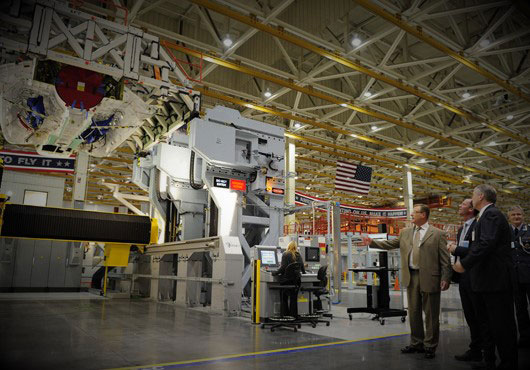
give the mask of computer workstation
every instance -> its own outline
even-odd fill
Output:
[[[281,316],[281,292],[278,288],[280,281],[279,277],[272,274],[280,268],[281,260],[284,250],[278,247],[270,246],[255,246],[253,256],[255,267],[252,280],[252,309],[253,315],[259,317],[259,322],[266,322],[272,318]],[[313,304],[312,300],[315,298],[311,291],[311,288],[320,286],[320,281],[316,272],[312,272],[316,269],[315,263],[320,267],[320,248],[301,248],[301,254],[304,262],[306,273],[301,274],[301,283],[298,293],[298,313],[300,316],[309,315]],[[257,267],[259,264],[259,272]]]

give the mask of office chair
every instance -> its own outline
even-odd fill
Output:
[[[291,307],[291,312],[296,315],[289,315],[285,306],[285,300],[284,298],[285,294],[294,294],[298,295],[301,283],[301,264],[294,262],[287,266],[284,274],[280,276],[280,284],[269,285],[269,288],[279,290],[281,303],[280,316],[270,317],[267,322],[261,324],[261,328],[263,329],[270,325],[271,332],[280,327],[293,328],[295,332],[301,327],[297,319],[297,301],[295,307]]]
[[[328,327],[331,323],[327,320],[322,320],[322,316],[328,317],[332,319],[332,314],[325,312],[322,308],[322,302],[320,297],[329,293],[326,288],[327,286],[327,266],[323,266],[319,268],[317,275],[317,279],[319,280],[318,286],[306,287],[302,287],[301,291],[309,293],[309,314],[301,316],[301,321],[311,323],[312,327],[316,327],[317,323],[325,323]],[[317,300],[313,306],[312,295],[313,293],[317,299]]]

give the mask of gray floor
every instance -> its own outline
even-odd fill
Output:
[[[305,327],[297,333],[285,330],[272,333],[251,324],[247,319],[222,317],[166,304],[140,300],[107,300],[87,294],[70,293],[52,294],[0,294],[0,364],[3,369],[98,369],[133,366],[158,369],[187,367],[199,369],[339,369],[356,367],[366,369],[469,369],[470,365],[458,363],[452,356],[466,349],[468,336],[454,291],[445,294],[443,302],[441,342],[435,360],[426,360],[420,355],[401,355],[398,349],[408,343],[408,325],[400,322],[399,318],[390,318],[383,327],[363,314],[354,315],[353,321],[347,319],[346,306],[363,302],[363,292],[345,293],[342,304],[334,306],[335,317],[331,327],[320,326],[316,328]],[[521,351],[521,369],[530,368],[529,353]]]

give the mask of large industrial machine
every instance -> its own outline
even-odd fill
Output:
[[[79,152],[101,157],[106,156],[126,141],[137,155],[134,165],[132,181],[149,193],[150,211],[142,216],[105,216],[77,211],[41,209],[6,205],[1,236],[110,242],[109,251],[118,250],[113,244],[146,245],[132,279],[133,291],[159,299],[170,299],[187,306],[203,306],[229,314],[240,314],[243,302],[250,302],[252,248],[257,245],[279,246],[284,223],[284,155],[285,145],[283,128],[248,119],[235,110],[218,106],[210,109],[200,118],[200,96],[176,59],[163,48],[158,37],[126,24],[103,19],[75,8],[75,4],[55,0],[15,1],[2,5],[0,42],[3,62],[12,62],[0,66],[0,124],[4,138],[12,144],[32,144],[40,154],[64,158]],[[302,250],[306,259],[318,271],[321,255],[313,245]],[[34,226],[20,229],[12,220],[15,214],[28,220]],[[159,122],[157,132],[142,126],[146,120]],[[334,253],[334,264],[340,266],[340,247]],[[146,232],[143,240],[128,240],[134,235]],[[148,227],[156,219],[160,232]],[[130,231],[141,220],[141,227]],[[334,281],[340,281],[337,271]],[[105,230],[111,234],[98,235]]]
[[[139,159],[134,167],[133,180],[137,185],[149,191],[150,201],[156,208],[156,213],[167,230],[160,246],[147,247],[147,254],[157,248],[172,246],[171,253],[179,257],[158,259],[158,266],[152,264],[152,273],[149,278],[160,280],[160,275],[176,274],[180,281],[195,281],[195,284],[172,284],[165,289],[176,289],[175,300],[186,305],[209,305],[213,308],[226,307],[225,303],[216,302],[210,285],[216,284],[214,276],[217,269],[235,274],[224,287],[231,292],[227,302],[239,302],[236,306],[230,305],[231,313],[239,313],[242,295],[250,298],[251,248],[256,244],[278,245],[284,217],[284,129],[242,117],[238,111],[219,106],[208,110],[203,117],[192,120],[189,125],[189,134],[179,131],[174,134],[168,144],[159,143],[145,156]],[[220,237],[218,254],[212,255],[201,240],[210,237]],[[196,298],[199,290],[204,292],[202,301]],[[231,268],[215,267],[221,263],[230,264]],[[238,253],[240,257],[239,265],[233,263]],[[202,244],[201,251],[196,250],[196,243]],[[240,289],[231,289],[232,284]]]

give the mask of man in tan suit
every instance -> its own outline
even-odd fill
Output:
[[[428,224],[430,211],[429,207],[423,204],[416,204],[413,209],[412,216],[414,226],[403,229],[397,239],[384,241],[377,241],[365,236],[362,240],[372,248],[391,249],[400,249],[403,286],[407,287],[408,308],[411,332],[411,344],[401,349],[401,353],[425,353],[425,358],[434,359],[439,337],[439,319],[441,291],[449,288],[452,273],[449,253],[446,247],[447,241],[443,231]],[[425,332],[423,323],[422,310],[425,314]]]

